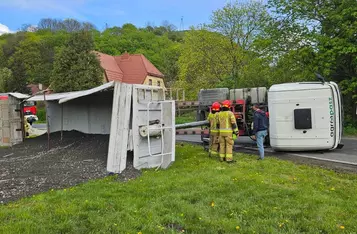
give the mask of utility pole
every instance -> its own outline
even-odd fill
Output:
[[[181,20],[180,27],[180,31],[183,31],[184,29],[184,19],[182,15]]]

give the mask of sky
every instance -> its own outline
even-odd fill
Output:
[[[139,27],[144,26],[149,22],[159,27],[165,19],[180,29],[181,21],[182,16],[183,20],[184,29],[188,29],[191,26],[209,22],[211,12],[222,7],[230,0],[0,0],[0,34],[6,32],[13,32],[19,30],[23,24],[37,25],[40,19],[45,18],[54,18],[58,19],[73,18],[82,21],[87,21],[93,23],[99,30],[103,30],[107,23],[109,27],[116,26],[120,26],[125,23],[131,23]]]

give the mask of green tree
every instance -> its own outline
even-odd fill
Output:
[[[119,55],[126,52],[133,54],[142,54],[146,57],[165,75],[167,83],[170,84],[176,80],[178,75],[177,61],[179,56],[180,44],[169,39],[169,33],[173,32],[166,32],[161,35],[157,35],[152,31],[145,29],[139,29],[131,24],[125,24],[121,27],[115,27],[106,29],[104,32],[100,33],[99,32],[95,33],[95,46],[96,50],[105,53],[112,55]]]
[[[0,92],[7,92],[7,83],[8,81],[13,79],[12,72],[10,69],[3,67],[5,68],[0,68]]]
[[[212,30],[225,36],[229,39],[231,48],[228,52],[232,59],[232,70],[231,74],[236,83],[236,84],[241,83],[239,76],[240,70],[246,69],[244,67],[247,62],[246,60],[251,58],[252,54],[247,55],[246,53],[251,50],[254,42],[259,36],[267,25],[270,20],[270,17],[265,6],[261,3],[257,1],[254,1],[246,3],[241,3],[237,2],[227,4],[221,9],[214,11],[211,18],[211,23],[209,26]],[[236,52],[238,48],[240,51]]]
[[[0,44],[0,68],[6,67],[7,61],[5,56],[3,52],[2,46]]]
[[[293,0],[270,0],[269,2],[271,9],[275,9],[276,21],[284,21],[291,29],[291,25],[300,30],[301,39],[300,43],[311,42],[310,45],[314,52],[315,63],[319,72],[335,81],[339,82],[345,96],[345,108],[348,118],[353,118],[357,121],[355,113],[357,98],[357,34],[356,36],[357,28],[357,2],[353,0],[327,1]]]
[[[90,32],[80,31],[72,34],[67,42],[65,47],[61,49],[55,58],[52,79],[52,88],[57,92],[63,92],[74,91],[92,88],[101,84],[103,77],[103,73],[96,55],[92,51],[94,47]]]
[[[195,29],[193,28],[185,34],[184,42],[182,46],[181,54],[178,62],[179,66],[179,82],[177,82],[176,86],[187,90],[187,96],[194,99],[201,88],[213,88],[225,80],[231,74],[232,66],[232,58],[229,54],[231,47],[229,39],[218,33],[212,32],[205,29]]]
[[[10,68],[12,72],[12,76],[9,77],[6,81],[5,86],[5,90],[8,92],[12,92],[29,93],[29,89],[27,87],[26,72],[26,68],[22,60],[18,58],[11,58],[9,62],[10,66],[8,67]]]

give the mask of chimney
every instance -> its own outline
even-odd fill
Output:
[[[126,50],[125,53],[124,52],[121,56],[122,59],[129,59],[130,57],[129,52],[128,54]]]

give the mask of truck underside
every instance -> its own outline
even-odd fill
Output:
[[[251,136],[252,134],[253,112],[251,108],[252,104],[259,104],[261,109],[267,113],[268,113],[268,106],[266,102],[267,99],[266,96],[267,95],[266,88],[253,88],[249,89],[238,89],[234,90],[222,89],[217,89],[201,90],[199,95],[199,99],[200,103],[197,112],[197,120],[202,121],[207,119],[208,115],[211,111],[210,109],[213,102],[222,102],[228,99],[232,102],[231,110],[235,115],[239,131],[239,136]],[[208,126],[202,126],[203,132],[201,135],[201,140],[207,143],[209,136]],[[269,144],[269,136],[267,136],[264,144]]]

